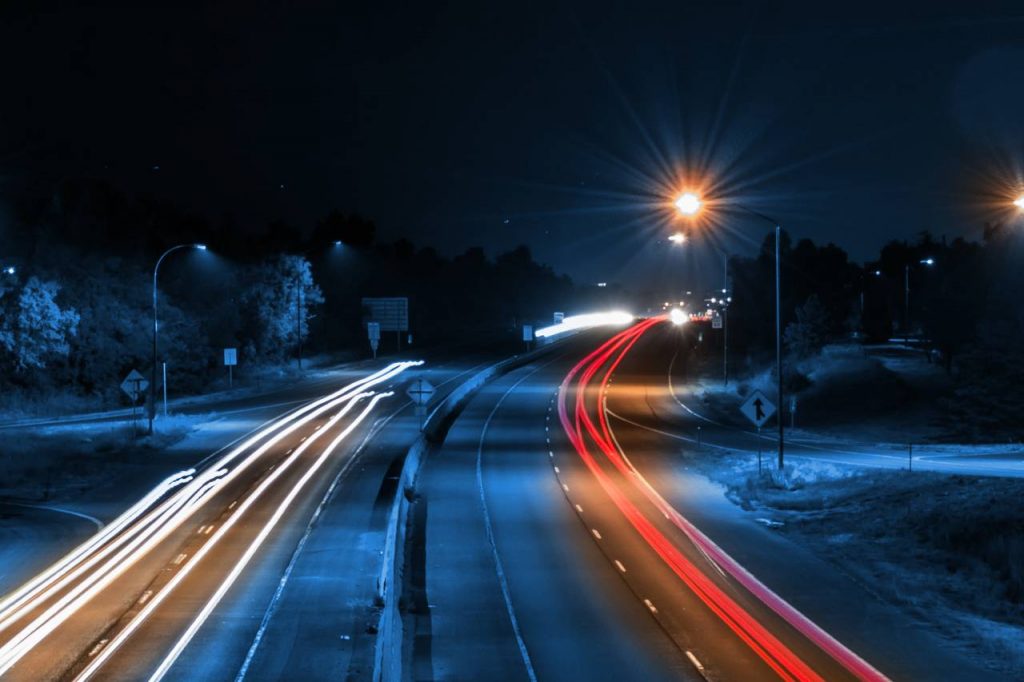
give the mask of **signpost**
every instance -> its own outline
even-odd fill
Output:
[[[145,391],[149,387],[149,383],[142,374],[133,368],[131,371],[120,384],[121,389],[130,398],[132,406],[132,414],[133,432],[136,432],[137,410],[137,405],[139,397],[145,395]]]
[[[421,417],[420,426],[422,432],[424,424],[423,422],[426,411],[426,407],[432,398],[436,391],[435,387],[426,379],[421,378],[413,381],[410,385],[406,392],[407,394],[417,407],[417,414]]]
[[[745,416],[757,427],[758,435],[758,473],[761,474],[761,463],[762,451],[760,435],[761,428],[764,424],[776,411],[775,405],[768,400],[761,391],[755,389],[740,406],[741,413]]]
[[[373,358],[376,359],[380,340],[381,325],[377,322],[367,322],[367,332],[370,345],[373,354]]]
[[[712,315],[712,329],[723,329],[723,318],[721,313],[715,310]]]
[[[395,331],[399,352],[401,348],[401,332],[409,332],[408,297],[364,297],[361,302],[367,313],[367,319],[379,324],[380,331]]]
[[[237,365],[237,348],[224,348],[224,365],[228,367],[229,373],[229,390],[232,386],[233,382],[233,366]]]

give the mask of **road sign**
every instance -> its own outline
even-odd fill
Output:
[[[433,396],[436,390],[432,384],[426,379],[417,379],[412,382],[407,390],[407,395],[412,399],[415,404],[420,406],[427,405]]]
[[[719,329],[723,328],[723,317],[719,312],[715,311],[712,316],[712,329]]]
[[[237,366],[237,348],[224,348],[224,366]]]
[[[388,298],[372,297],[366,297],[361,300],[368,319],[379,324],[380,331],[388,331],[405,332],[409,330],[408,313],[408,297],[392,297]]]
[[[534,340],[533,325],[523,325],[522,330],[522,335],[523,341],[529,342]]]
[[[767,399],[761,391],[755,389],[740,406],[740,410],[756,427],[761,428],[766,421],[776,412],[776,406]]]
[[[553,317],[553,324],[560,324],[564,322],[565,314],[564,312],[554,312]]]
[[[121,389],[126,393],[133,403],[137,402],[139,397],[144,394],[150,383],[137,370],[133,369],[122,382],[120,385]]]

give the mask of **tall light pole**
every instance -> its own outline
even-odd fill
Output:
[[[904,336],[905,342],[909,341],[910,319],[910,272],[911,264],[907,263],[905,266],[904,291],[905,305],[904,328]],[[932,266],[935,262],[933,258],[927,258],[917,261],[921,265]]]
[[[728,294],[728,255],[725,251],[721,251],[723,262],[723,288],[720,290],[723,295],[721,300],[722,308],[723,336],[723,385],[728,386],[728,303],[731,302],[731,298]],[[677,232],[669,236],[669,241],[676,245],[684,245],[687,241],[687,236],[682,232]],[[691,203],[684,203],[685,206],[695,206]],[[696,206],[699,209],[700,204],[699,199]],[[678,200],[676,205],[679,206]]]
[[[153,435],[153,426],[156,410],[157,359],[158,355],[158,320],[157,297],[157,280],[159,268],[164,259],[173,252],[185,248],[194,248],[205,251],[207,247],[203,244],[194,243],[177,245],[166,250],[158,259],[154,267],[152,285],[152,307],[153,317],[152,340],[152,361],[150,391],[149,422],[148,431],[149,435]]]
[[[781,291],[781,272],[780,268],[781,254],[781,224],[777,220],[741,205],[731,204],[735,207],[751,215],[766,221],[774,225],[775,249],[774,275],[775,279],[775,322],[777,389],[778,455],[778,469],[783,471],[784,463],[784,437],[783,400],[784,396],[782,364]],[[694,216],[699,212],[704,202],[694,193],[687,192],[679,196],[674,203],[679,212],[685,216]]]

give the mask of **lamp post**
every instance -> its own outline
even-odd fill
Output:
[[[173,252],[185,248],[195,248],[201,250],[207,250],[206,245],[194,243],[176,245],[166,250],[158,259],[154,267],[152,285],[152,307],[153,317],[152,340],[152,361],[150,391],[149,422],[148,431],[149,435],[153,435],[153,426],[156,410],[157,359],[158,353],[158,321],[157,298],[157,280],[159,268],[164,259]]]
[[[777,220],[739,204],[732,204],[737,208],[753,216],[774,224],[775,250],[774,275],[775,279],[775,325],[776,347],[777,394],[778,408],[777,416],[778,428],[778,467],[781,472],[784,466],[784,436],[783,401],[784,397],[781,348],[782,342],[781,317],[781,275],[780,271],[781,249],[781,225]],[[694,216],[699,212],[703,203],[698,196],[690,192],[686,192],[679,196],[674,203],[679,212],[685,216]]]
[[[909,341],[910,319],[910,272],[911,264],[907,263],[905,266],[904,291],[905,314],[904,317],[904,336],[905,342]],[[917,261],[921,265],[932,266],[935,262],[933,258],[927,258]]]
[[[731,296],[728,295],[728,255],[725,251],[720,251],[723,261],[723,287],[721,290],[722,296],[721,301],[723,329],[723,385],[728,386],[728,303],[731,302]],[[669,236],[669,241],[676,245],[684,245],[687,241],[687,236],[682,232],[677,232]],[[685,206],[694,206],[692,202],[682,204]],[[676,203],[677,207],[681,204],[678,200]],[[698,209],[700,204],[698,199],[697,207]]]

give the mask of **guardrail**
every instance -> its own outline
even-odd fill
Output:
[[[402,678],[403,623],[399,606],[405,554],[409,510],[414,497],[416,479],[423,461],[429,452],[443,443],[451,426],[459,414],[475,393],[489,382],[554,350],[556,344],[548,344],[528,353],[510,358],[482,370],[450,392],[442,402],[433,409],[425,421],[423,430],[409,449],[405,457],[388,520],[381,570],[377,580],[376,603],[381,609],[375,641],[373,677],[374,682],[399,682]]]

